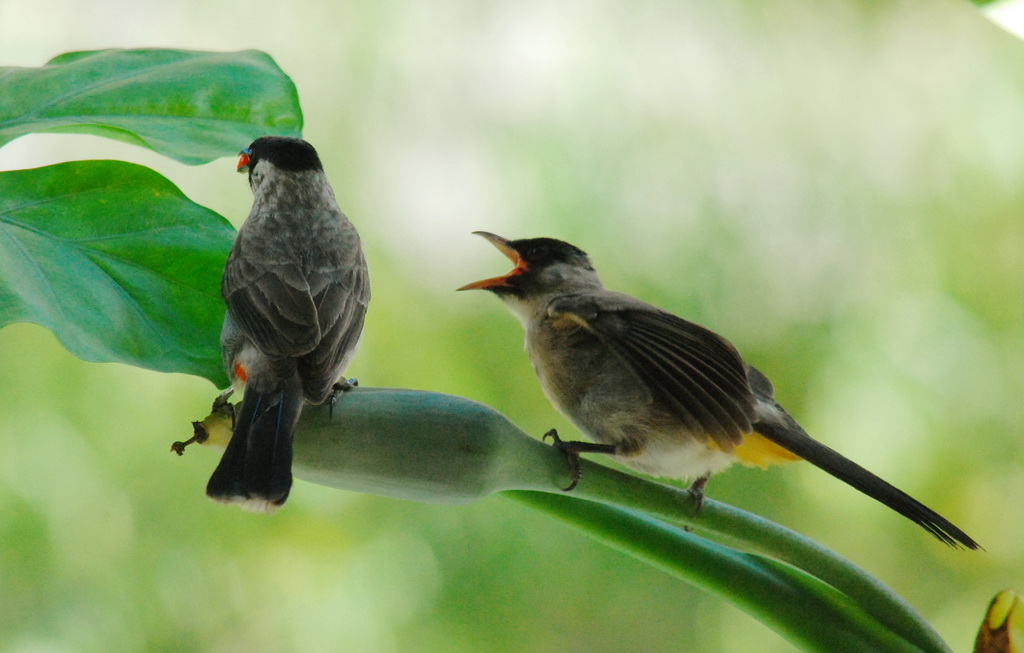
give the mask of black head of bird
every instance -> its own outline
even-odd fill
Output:
[[[586,252],[567,242],[551,238],[537,238],[509,240],[489,232],[478,231],[474,232],[487,240],[512,261],[514,266],[510,273],[461,286],[458,290],[482,289],[490,291],[504,298],[521,300],[534,296],[590,288],[601,288],[601,281]]]

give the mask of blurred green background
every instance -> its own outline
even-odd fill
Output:
[[[363,346],[350,372],[366,385],[411,387],[460,394],[495,406],[531,433],[571,428],[545,401],[522,350],[521,326],[491,296],[451,291],[463,283],[507,271],[507,261],[469,232],[481,228],[514,238],[548,235],[587,249],[610,287],[637,295],[725,334],[776,382],[779,398],[811,433],[947,515],[988,549],[980,554],[949,551],[909,522],[808,465],[729,471],[710,482],[709,494],[801,531],[865,567],[922,611],[958,651],[968,650],[989,598],[1005,586],[1024,591],[1024,339],[1024,225],[1024,44],[958,0],[857,2],[651,0],[631,3],[450,0],[428,3],[324,0],[152,3],[7,0],[0,4],[0,65],[38,66],[62,51],[112,47],[255,48],[270,53],[299,86],[309,140],[318,147],[341,203],[366,241],[375,288]],[[369,652],[792,651],[789,644],[742,612],[500,497],[457,508],[414,504],[298,483],[286,509],[269,518],[213,505],[202,493],[218,454],[197,448],[181,459],[168,451],[207,410],[216,390],[205,380],[74,360],[41,327],[18,324],[0,331],[0,651],[364,651]],[[249,191],[230,158],[192,169],[124,145],[88,137],[31,136],[0,149],[0,169],[26,168],[74,158],[121,158],[153,166],[193,197],[239,224],[250,206]]]

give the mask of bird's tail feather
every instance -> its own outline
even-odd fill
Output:
[[[981,548],[974,540],[945,518],[907,494],[825,445],[813,439],[797,424],[785,425],[767,422],[760,422],[754,425],[756,432],[885,505],[918,524],[938,539],[953,547],[963,546],[972,549]]]
[[[247,386],[231,440],[207,486],[207,495],[216,501],[240,504],[244,507],[258,511],[272,511],[284,503],[288,496],[291,486],[292,442],[304,400],[301,384],[297,377],[270,391],[258,388],[253,382]]]

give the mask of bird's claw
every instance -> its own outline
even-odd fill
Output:
[[[688,490],[695,503],[695,516],[699,514],[703,506],[705,497],[705,490],[710,476],[701,476],[694,481],[690,486]]]
[[[228,400],[234,393],[234,388],[229,386],[226,390],[219,394],[214,400],[210,411],[214,414],[225,414],[230,415],[231,419],[232,429],[234,429],[235,423],[235,405],[230,403]]]
[[[358,379],[353,378],[349,379],[344,379],[334,384],[328,402],[329,419],[333,419],[333,410],[335,405],[343,394],[353,389],[359,385]]]
[[[705,497],[705,489],[710,477],[706,475],[698,478],[690,485],[688,491],[694,502],[694,517],[698,516],[703,508]],[[688,532],[692,532],[693,529],[690,525],[683,528]]]
[[[568,492],[574,489],[579,483],[581,476],[580,454],[585,452],[594,453],[614,454],[618,452],[615,445],[576,441],[564,441],[558,435],[556,429],[552,429],[543,435],[542,441],[550,437],[555,448],[563,452],[567,459],[569,467],[571,481],[569,485],[561,490]]]
[[[552,440],[552,446],[561,451],[566,457],[569,468],[571,481],[569,485],[563,488],[562,491],[567,492],[571,491],[578,485],[581,475],[580,453],[567,446],[571,443],[564,441],[559,437],[556,429],[551,429],[542,436],[542,441],[548,440],[549,436]]]

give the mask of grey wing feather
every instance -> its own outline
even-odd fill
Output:
[[[727,448],[742,441],[743,436],[751,431],[755,400],[747,379],[745,363],[730,342],[705,328],[627,296],[609,293],[608,297],[569,296],[552,305],[552,310],[576,313],[581,322],[630,367],[659,400],[693,431],[706,434]]]
[[[354,265],[348,266],[338,273],[333,274],[330,282],[323,285],[313,297],[320,318],[321,342],[315,349],[300,358],[298,362],[300,374],[304,381],[305,394],[314,402],[322,402],[328,395],[354,353],[360,339],[366,311],[370,298],[370,287],[367,267],[361,253]]]
[[[306,353],[315,347],[321,338],[316,309],[307,284],[293,264],[257,265],[231,252],[222,281],[222,292],[230,313],[239,328],[270,358],[295,357]]]

